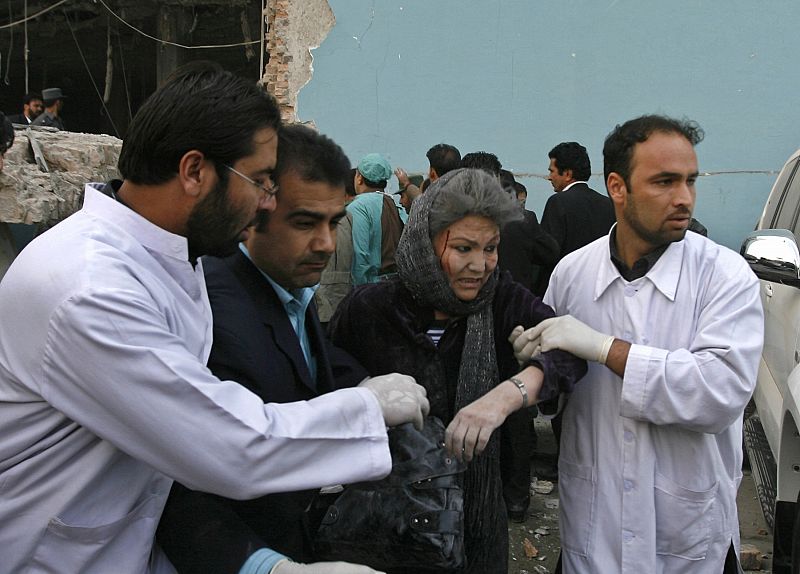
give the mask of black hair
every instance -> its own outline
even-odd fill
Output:
[[[555,160],[555,165],[560,175],[567,169],[572,170],[572,177],[578,181],[587,181],[591,175],[591,166],[589,157],[585,147],[576,142],[562,142],[550,150],[548,157]]]
[[[23,100],[23,105],[28,105],[32,102],[30,101],[38,100],[43,101],[42,98],[41,94],[35,93],[28,93],[24,95]]]
[[[446,143],[441,143],[433,146],[427,151],[426,156],[429,162],[430,167],[434,169],[439,177],[448,172],[461,167],[461,156],[459,150],[455,147]]]
[[[525,186],[521,183],[517,181],[516,180],[513,184],[513,188],[515,195],[519,195],[521,193],[526,195],[527,196],[528,194],[526,186]]]
[[[230,165],[253,152],[253,135],[264,128],[280,129],[280,113],[276,101],[260,85],[223,70],[220,65],[209,62],[192,62],[174,72],[145,102],[132,120],[122,146],[118,167],[123,178],[136,184],[153,185],[168,181],[177,174],[181,158],[190,150],[198,150],[216,164],[218,173],[222,164]]]
[[[295,172],[302,180],[310,182],[321,182],[336,186],[346,187],[348,179],[352,182],[350,162],[341,147],[328,137],[303,124],[290,124],[282,127],[279,132],[277,164],[273,174],[276,179],[286,172]]]
[[[629,180],[633,150],[636,144],[645,142],[653,132],[682,135],[694,146],[701,142],[704,137],[704,132],[696,122],[686,119],[679,120],[661,115],[643,115],[617,126],[605,139],[603,150],[604,162],[604,176],[606,181],[612,172],[620,175],[628,188],[630,188]]]
[[[3,112],[0,112],[0,155],[4,155],[13,144],[15,139],[15,133],[13,125]]]
[[[500,182],[503,188],[507,190],[507,191],[511,191],[516,180],[512,172],[505,169],[500,169]]]
[[[349,176],[345,184],[345,191],[349,197],[356,197],[355,182],[355,175],[357,172],[357,168],[351,168],[349,171]]]
[[[460,167],[481,169],[492,175],[499,177],[502,169],[502,165],[496,155],[483,151],[467,153],[462,159]]]

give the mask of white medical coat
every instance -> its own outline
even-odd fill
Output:
[[[382,477],[390,471],[391,463],[384,423],[376,398],[366,389],[346,389],[305,402],[269,406],[240,384],[216,379],[205,366],[211,345],[211,314],[200,264],[189,264],[186,239],[157,227],[124,206],[87,185],[84,208],[35,240],[17,257],[0,285],[0,572],[133,573],[174,571],[160,550],[153,548],[155,529],[174,478],[191,488],[238,499]]]
[[[739,545],[736,493],[742,476],[742,415],[754,387],[763,338],[763,316],[757,279],[739,255],[695,233],[688,233],[683,241],[672,243],[645,277],[628,283],[610,261],[609,238],[605,236],[566,257],[556,267],[544,299],[560,315],[570,314],[597,330],[632,343],[623,379],[599,363],[590,363],[588,374],[575,388],[564,409],[559,466],[560,520],[564,574],[589,573],[720,574],[731,541]]]

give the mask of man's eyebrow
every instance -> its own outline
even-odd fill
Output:
[[[684,173],[678,172],[663,171],[653,175],[648,179],[653,180],[664,178],[670,178],[672,179],[684,177]],[[699,176],[699,172],[696,171],[687,175],[687,177],[693,177],[695,178]]]
[[[298,218],[302,217],[311,218],[317,220],[321,220],[325,219],[325,215],[319,212],[314,211],[306,209],[297,209],[292,211],[287,214],[287,218]]]

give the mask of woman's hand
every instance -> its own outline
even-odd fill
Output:
[[[445,441],[448,452],[459,460],[470,461],[484,451],[492,432],[502,424],[510,413],[515,411],[520,405],[520,393],[510,381],[504,381],[482,397],[461,409],[448,426],[445,433]]]
[[[519,388],[511,381],[505,380],[483,396],[460,410],[449,424],[445,432],[445,446],[452,457],[469,462],[485,450],[492,432],[504,422],[508,415],[522,407],[523,398]],[[529,366],[516,376],[525,386],[530,406],[536,402],[543,380],[543,373],[538,366]]]

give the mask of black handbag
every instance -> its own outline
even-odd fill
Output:
[[[436,417],[427,417],[423,431],[418,431],[409,423],[390,429],[388,433],[392,464],[392,472],[382,480],[347,485],[327,507],[315,538],[315,559],[320,560],[339,560],[362,564],[381,570],[402,569],[453,569],[461,567],[465,561],[464,543],[463,496],[459,474],[466,469],[465,464],[448,456],[444,446],[444,424]]]

